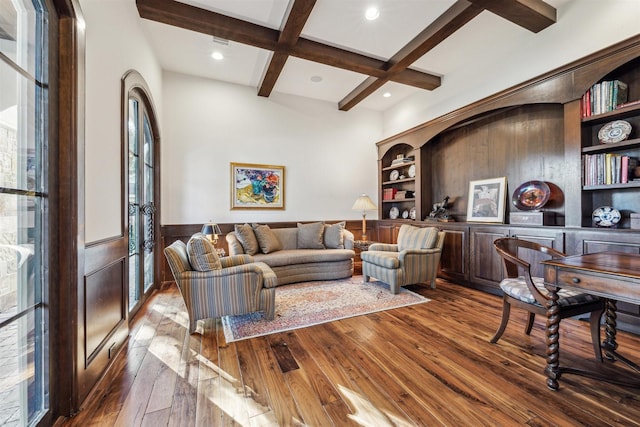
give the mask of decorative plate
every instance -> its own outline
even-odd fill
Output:
[[[621,216],[620,212],[616,209],[612,207],[608,206],[602,206],[593,211],[592,217],[595,227],[612,227],[616,225],[620,220]]]
[[[394,181],[398,179],[399,177],[399,171],[397,170],[393,170],[390,174],[390,180]]]
[[[389,217],[392,219],[394,219],[398,218],[399,214],[399,209],[396,207],[392,207],[389,213]]]
[[[402,213],[402,217],[405,219],[408,219],[409,217],[409,211],[405,209]]]
[[[413,220],[417,219],[416,218],[416,208],[414,207],[412,207],[409,213],[410,218]]]
[[[616,120],[606,124],[599,130],[598,134],[598,138],[602,144],[607,144],[620,142],[628,138],[631,132],[632,128],[631,124],[629,122],[622,120]]]
[[[529,211],[530,210],[539,210],[547,203],[550,197],[551,193],[550,187],[543,181],[532,180],[534,181],[529,181],[522,184],[515,190],[512,198],[512,202],[515,207],[521,210]]]
[[[416,167],[415,165],[411,165],[408,170],[408,176],[412,178],[414,178],[416,175]]]

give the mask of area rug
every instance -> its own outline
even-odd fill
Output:
[[[315,281],[281,286],[276,289],[276,312],[274,320],[265,320],[263,313],[253,313],[244,315],[223,317],[222,320],[226,341],[231,342],[311,326],[345,318],[427,302],[429,299],[403,288],[395,295],[390,292],[388,285],[378,281],[363,283],[361,275],[346,279],[334,281]]]

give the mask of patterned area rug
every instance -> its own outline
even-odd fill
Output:
[[[254,313],[243,315],[222,317],[225,339],[230,342],[311,326],[345,318],[426,302],[430,300],[403,287],[398,295],[391,294],[388,285],[377,281],[372,281],[366,284],[362,282],[362,275],[336,281],[317,281],[286,285],[276,288],[276,312],[274,320],[269,321],[265,319],[262,313]]]

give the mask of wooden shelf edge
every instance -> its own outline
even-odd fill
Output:
[[[415,202],[416,198],[406,198],[404,199],[398,199],[384,200],[381,202],[386,203],[390,203],[409,202]]]
[[[631,148],[640,147],[640,138],[635,138],[611,144],[603,144],[585,147],[581,149],[583,153],[595,153],[613,151],[617,151],[626,148]]]
[[[412,162],[405,162],[394,165],[392,165],[385,167],[382,168],[383,171],[391,170],[400,168],[413,165],[415,164],[415,161],[410,161]]]
[[[383,187],[385,185],[397,184],[399,183],[410,182],[414,182],[415,180],[415,178],[406,178],[404,179],[400,179],[392,181],[386,181],[382,183]]]
[[[636,104],[634,105],[614,110],[604,113],[590,116],[581,118],[583,123],[604,121],[604,120],[626,115],[628,113],[632,113],[640,111],[640,104]]]
[[[622,184],[615,184],[599,185],[583,186],[583,191],[603,190],[615,189],[640,188],[640,181],[633,181],[633,182]]]

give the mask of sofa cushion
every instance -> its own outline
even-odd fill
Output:
[[[273,232],[268,225],[262,224],[252,224],[253,229],[260,248],[262,252],[266,254],[277,251],[282,249],[282,245],[277,236]]]
[[[245,223],[246,224],[235,224],[235,231],[237,239],[239,240],[246,254],[253,255],[259,252],[259,245],[255,235],[253,229],[250,225]]]
[[[435,227],[419,227],[403,224],[400,229],[398,235],[398,250],[401,251],[408,249],[430,249],[434,247],[437,241],[438,231]]]
[[[325,248],[330,249],[344,249],[344,242],[343,231],[347,223],[343,221],[332,225],[325,224],[324,229],[324,244]]]
[[[193,269],[199,271],[207,271],[218,270],[222,268],[220,260],[216,250],[214,246],[204,234],[200,233],[195,233],[189,240],[187,244],[187,250],[189,261]]]
[[[305,224],[299,223],[297,225],[297,249],[324,249],[323,241],[324,223],[319,222]]]
[[[253,260],[265,263],[272,267],[301,264],[329,262],[349,260],[353,259],[355,254],[353,250],[341,249],[330,250],[320,249],[295,249],[291,250],[283,250],[267,254],[256,254]]]

